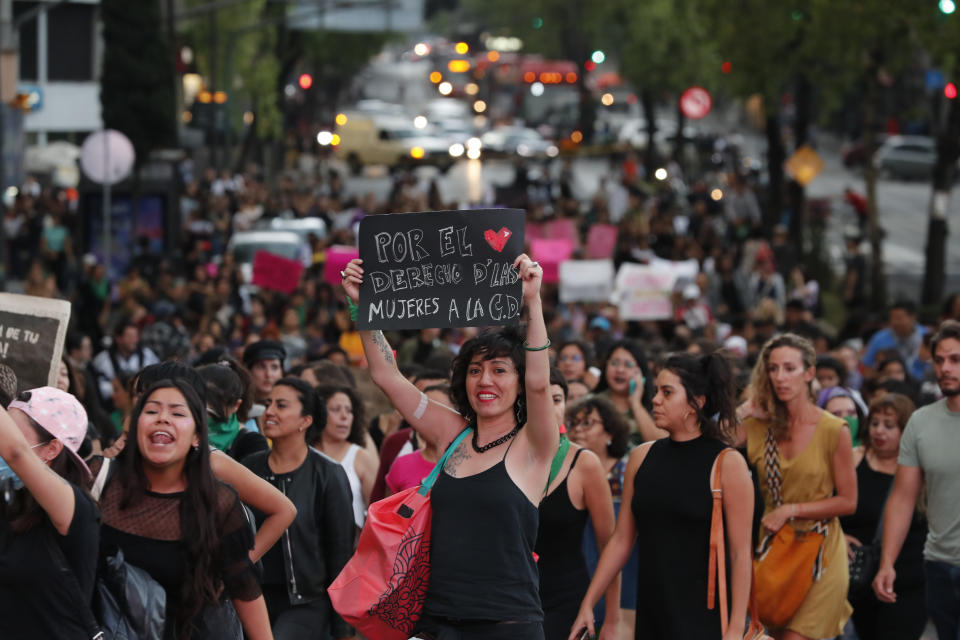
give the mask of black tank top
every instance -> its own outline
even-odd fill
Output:
[[[538,524],[538,510],[510,478],[503,459],[491,468],[470,476],[456,478],[442,471],[432,490],[431,573],[424,611],[431,616],[467,620],[538,622],[543,619],[538,590],[538,574],[533,554]]]
[[[589,574],[582,548],[585,524],[588,517],[587,509],[576,509],[570,500],[567,481],[583,449],[576,452],[566,476],[557,488],[542,500],[539,509],[540,523],[535,551],[539,557],[537,564],[540,576],[540,594],[544,610],[559,604],[568,604],[575,599],[577,608],[589,583]]]

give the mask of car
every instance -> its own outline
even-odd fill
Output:
[[[483,148],[487,151],[502,155],[517,155],[523,157],[556,157],[559,152],[557,146],[550,141],[545,139],[540,133],[533,129],[525,127],[501,127],[484,133],[481,137]]]
[[[434,165],[444,172],[455,162],[450,153],[451,142],[431,128],[416,129],[411,118],[402,116],[374,116],[357,112],[348,112],[344,123],[336,128],[340,139],[336,152],[337,156],[345,160],[353,173],[358,174],[367,164],[381,164],[393,168],[402,168],[420,165]]]
[[[256,230],[233,233],[228,243],[227,251],[233,255],[235,262],[239,265],[244,282],[248,283],[252,282],[253,267],[254,257],[258,251],[264,251],[293,260],[303,261],[310,253],[310,247],[302,237],[293,231],[273,230]]]
[[[646,149],[648,141],[647,121],[643,118],[628,120],[622,126],[617,137],[618,142],[640,150]],[[677,137],[678,125],[676,120],[657,119],[657,128],[654,134],[654,141],[655,147],[660,154],[667,155],[672,152]],[[682,132],[686,140],[695,141],[701,134],[697,127],[686,123]]]
[[[317,217],[291,218],[281,218],[275,217],[267,219],[261,219],[256,223],[255,228],[259,230],[290,231],[297,234],[304,242],[308,242],[308,236],[312,234],[321,240],[327,236],[327,225],[323,218]]]
[[[936,144],[933,138],[925,136],[901,135],[895,135],[887,138],[874,155],[873,161],[876,168],[882,175],[903,179],[925,179],[930,178],[937,156]]]

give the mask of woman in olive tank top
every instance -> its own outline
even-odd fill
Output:
[[[408,422],[422,437],[446,447],[467,425],[474,430],[451,455],[432,490],[431,577],[422,618],[416,630],[420,636],[444,640],[448,638],[542,640],[543,632],[537,570],[533,555],[538,523],[537,509],[559,441],[559,430],[549,391],[549,343],[539,294],[543,271],[523,253],[512,263],[522,282],[522,297],[530,318],[525,338],[515,329],[506,328],[470,339],[462,347],[452,367],[451,394],[456,410],[430,400],[399,373],[391,348],[380,331],[360,331],[360,335],[372,378]],[[343,271],[343,286],[350,299],[357,302],[364,271],[361,260],[355,258]]]

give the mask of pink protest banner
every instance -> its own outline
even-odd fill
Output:
[[[254,255],[252,284],[265,288],[275,290],[289,295],[296,290],[304,267],[299,261],[290,259],[264,251],[257,251]]]
[[[586,259],[604,259],[612,257],[616,247],[617,237],[617,227],[609,224],[597,224],[590,227],[587,239]]]
[[[569,239],[533,239],[531,243],[531,254],[534,260],[539,262],[543,270],[543,283],[555,283],[559,281],[559,267],[560,263],[570,258],[574,249],[574,245]]]
[[[557,219],[546,224],[546,233],[545,237],[552,239],[563,239],[568,240],[572,243],[573,247],[578,247],[580,244],[579,232],[573,219]]]
[[[546,238],[547,236],[543,223],[531,222],[526,222],[525,227],[525,239],[528,244],[534,239]]]
[[[324,267],[324,277],[326,282],[336,285],[341,283],[342,279],[340,273],[352,259],[359,257],[359,251],[356,247],[341,245],[334,245],[327,249]]]

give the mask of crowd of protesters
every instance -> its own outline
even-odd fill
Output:
[[[527,333],[459,328],[380,333],[357,330],[348,310],[364,274],[360,262],[350,263],[338,285],[324,279],[325,251],[334,244],[355,244],[356,223],[366,215],[451,208],[434,183],[399,174],[387,199],[348,196],[337,171],[284,177],[268,188],[256,171],[189,178],[181,200],[183,251],[177,258],[153,252],[147,238],[135,246],[127,271],[111,275],[93,255],[80,256],[67,230],[76,227],[76,202],[68,193],[26,188],[4,215],[10,270],[27,294],[71,299],[74,308],[56,388],[19,389],[15,371],[0,370],[0,473],[23,483],[0,504],[0,636],[88,638],[82,608],[61,576],[65,564],[86,599],[103,560],[119,551],[165,588],[167,638],[348,638],[355,634],[331,607],[326,589],[350,557],[370,503],[420,483],[463,427],[474,429],[452,456],[435,490],[433,577],[421,630],[427,638],[578,638],[582,627],[603,637],[735,637],[747,618],[753,546],[787,526],[822,526],[824,541],[819,577],[775,638],[919,639],[930,618],[942,639],[957,637],[960,604],[960,522],[955,497],[960,426],[960,293],[949,296],[933,316],[904,299],[893,303],[883,316],[826,319],[822,284],[809,278],[782,226],[766,237],[751,176],[732,175],[722,200],[711,197],[707,183],[646,182],[642,165],[629,155],[587,200],[573,198],[572,168],[532,181],[523,165],[502,197],[521,197],[532,222],[571,217],[583,235],[597,221],[618,225],[614,263],[697,259],[701,272],[674,292],[674,317],[654,322],[625,321],[613,305],[560,303],[556,285],[542,284],[538,264],[521,255],[515,265],[524,281]],[[301,281],[290,295],[251,286],[226,246],[232,234],[274,217],[323,217],[329,235],[310,238]],[[706,609],[711,469],[717,454],[731,445],[745,454],[726,457],[722,469],[730,564],[730,618]],[[854,236],[839,296],[849,303],[863,303],[865,265]],[[876,581],[853,588],[847,562],[868,552],[877,556]]]

